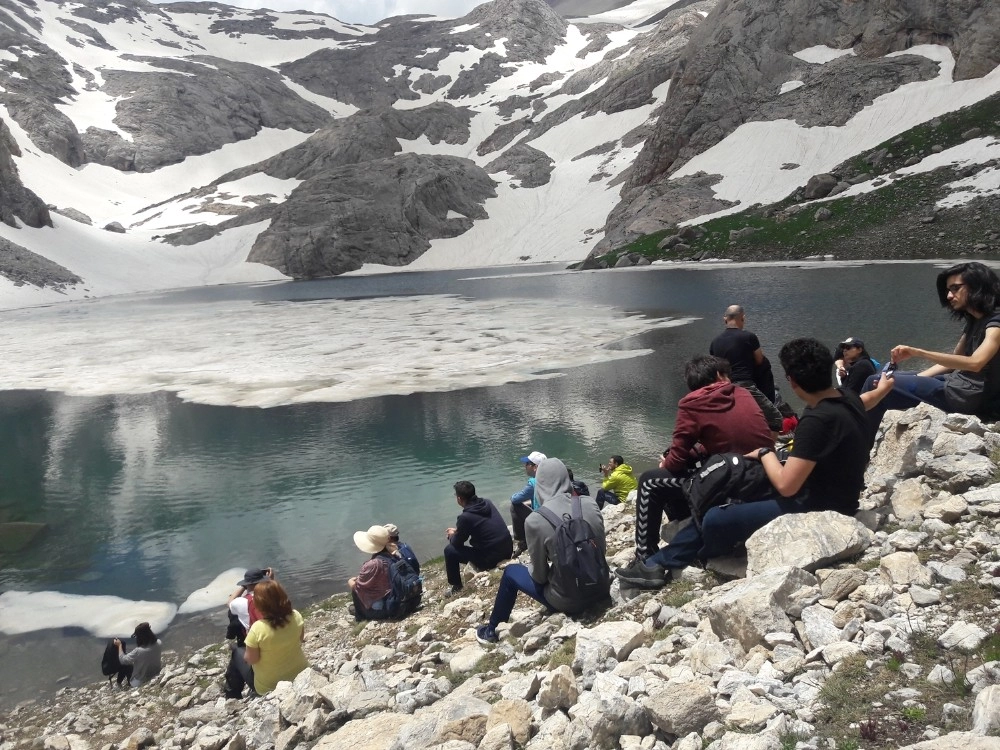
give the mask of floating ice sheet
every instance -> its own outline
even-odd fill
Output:
[[[154,632],[158,633],[165,629],[173,619],[177,610],[176,605],[166,602],[134,601],[114,596],[80,596],[51,591],[30,592],[8,591],[0,595],[0,632],[12,635],[47,629],[67,627],[81,627],[96,636],[106,638],[129,636],[140,622],[149,622]]]
[[[170,391],[189,401],[209,404],[264,407],[307,402],[339,402],[379,396],[454,390],[555,377],[565,368],[644,355],[648,350],[623,346],[621,342],[651,329],[688,322],[627,315],[616,308],[560,299],[554,304],[532,299],[469,299],[449,294],[390,298],[261,303],[242,300],[192,305],[120,300],[11,311],[5,315],[5,335],[0,344],[0,389],[49,389],[87,396]],[[538,336],[539,326],[553,335]]]

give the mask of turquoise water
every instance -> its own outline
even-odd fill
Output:
[[[780,378],[777,351],[788,338],[811,334],[834,345],[848,335],[861,337],[881,360],[895,343],[951,349],[959,332],[935,301],[931,264],[817,268],[721,267],[710,270],[650,268],[635,271],[546,275],[504,271],[406,274],[260,286],[218,288],[5,313],[7,390],[0,392],[0,522],[44,523],[44,529],[20,551],[0,553],[0,592],[41,591],[177,603],[230,568],[274,566],[299,605],[341,589],[365,558],[351,543],[351,534],[374,523],[395,522],[422,559],[440,556],[444,530],[458,513],[450,486],[465,478],[500,505],[525,482],[518,458],[534,449],[562,458],[592,487],[598,484],[597,465],[618,452],[639,471],[652,467],[669,440],[685,359],[706,350],[727,304],[741,302]],[[95,680],[100,648],[81,611],[79,627],[39,628],[23,635],[0,635],[0,664],[32,664],[39,684],[3,685],[5,703],[52,688],[55,677]],[[430,392],[290,403],[264,408],[230,405],[281,392],[289,399],[331,394],[347,369],[376,394],[397,371],[427,376]],[[215,611],[176,619],[164,637],[178,641],[219,638],[224,627]],[[452,346],[463,329],[502,340],[504,349],[485,351],[477,338]],[[335,301],[339,316],[357,309],[367,316],[322,323]],[[479,381],[503,383],[463,389],[465,372]],[[541,352],[526,372],[519,363]],[[411,330],[409,317],[422,317],[425,323]],[[194,404],[176,393],[210,401]],[[643,351],[643,356],[598,361]],[[389,348],[369,347],[392,338]]]

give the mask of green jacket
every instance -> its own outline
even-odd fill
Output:
[[[637,488],[638,483],[632,472],[632,467],[626,463],[618,466],[608,475],[604,479],[602,483],[602,489],[614,491],[620,502],[624,502],[628,494],[633,490]]]

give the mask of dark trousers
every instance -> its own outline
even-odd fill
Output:
[[[532,508],[530,503],[511,503],[511,515],[514,540],[520,544],[526,547],[525,527],[525,521],[532,512]]]
[[[540,602],[550,609],[552,608],[545,599],[544,592],[545,586],[537,584],[531,577],[527,567],[519,564],[513,564],[506,567],[500,581],[494,605],[489,620],[489,625],[495,629],[499,623],[508,621],[514,606],[518,592],[523,592],[532,598]]]
[[[635,536],[637,555],[646,558],[656,553],[660,544],[660,530],[664,511],[669,520],[678,520],[691,515],[681,489],[669,484],[676,478],[673,473],[664,469],[655,469],[644,472],[640,477],[637,492]]]
[[[230,660],[225,673],[225,698],[241,698],[244,687],[249,685],[251,692],[255,692],[253,671],[251,666],[244,659],[245,647],[235,647],[232,651]]]
[[[513,550],[512,544],[509,539],[506,549],[491,549],[482,550],[464,545],[456,547],[449,542],[444,549],[444,556],[446,573],[448,582],[451,586],[461,588],[463,584],[460,572],[460,565],[464,563],[470,563],[480,570],[488,570],[494,568],[500,561],[511,558]]]
[[[695,562],[731,554],[738,545],[744,543],[754,532],[781,515],[793,512],[802,512],[803,508],[796,501],[782,498],[713,507],[704,515],[701,532],[693,522],[680,530],[667,546],[646,560],[648,565],[656,564],[666,568],[681,569]]]

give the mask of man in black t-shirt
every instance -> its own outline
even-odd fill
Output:
[[[729,554],[756,531],[778,516],[789,513],[831,510],[848,515],[856,513],[871,445],[865,412],[892,389],[891,378],[883,378],[876,390],[862,397],[832,385],[833,357],[825,345],[814,339],[804,338],[791,341],[783,346],[779,356],[790,387],[807,404],[797,426],[793,448],[783,465],[769,445],[746,454],[747,458],[760,461],[774,489],[774,497],[763,500],[713,507],[704,515],[701,532],[692,524],[681,530],[667,546],[645,561],[616,571],[623,583],[646,588],[660,588],[669,580],[673,569],[681,569],[696,561]]]
[[[761,408],[770,429],[774,432],[781,432],[783,418],[773,401],[773,380],[771,384],[772,394],[765,393],[757,382],[757,374],[766,368],[769,375],[770,370],[760,345],[759,339],[754,333],[744,330],[745,322],[745,312],[741,305],[729,305],[724,314],[725,330],[710,343],[709,354],[728,360],[731,367],[730,378],[732,382],[749,390]]]

